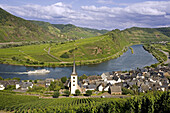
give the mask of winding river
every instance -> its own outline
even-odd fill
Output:
[[[134,48],[133,49],[134,53],[132,54],[130,49],[121,56],[119,58],[110,60],[99,64],[83,66],[77,66],[76,69],[79,76],[83,74],[90,75],[99,75],[103,73],[104,72],[118,71],[122,71],[136,69],[137,67],[140,68],[147,66],[151,66],[150,65],[158,62],[155,57],[154,58],[151,54],[144,50],[142,45],[134,45],[130,47]],[[41,69],[41,67],[34,67],[16,66],[12,65],[0,64],[0,76],[4,78],[12,78],[17,77],[22,79],[23,80],[33,80],[37,79],[54,78],[60,78],[64,76],[65,76],[69,77],[72,71],[72,67],[59,67],[53,68],[45,67],[45,69],[47,69],[51,71],[49,74],[41,75],[28,75],[27,73],[28,69],[29,71],[32,70]]]

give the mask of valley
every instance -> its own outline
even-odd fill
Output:
[[[8,64],[30,66],[44,66],[48,67],[65,66],[72,66],[73,57],[75,54],[76,64],[81,65],[95,64],[115,58],[119,57],[121,55],[127,50],[128,46],[144,43],[144,44],[152,42],[166,41],[170,41],[169,33],[170,29],[168,28],[143,28],[135,27],[129,28],[122,30],[116,29],[111,31],[86,28],[78,27],[74,25],[70,24],[51,24],[47,22],[38,21],[30,20],[25,20],[21,18],[15,16],[9,13],[2,9],[0,9],[1,14],[0,25],[0,33],[1,31],[0,40],[1,44],[0,55],[0,63],[4,64]]]

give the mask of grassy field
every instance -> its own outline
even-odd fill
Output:
[[[76,63],[77,65],[81,65],[99,63],[103,61],[108,60],[112,58],[115,58],[122,54],[125,50],[124,48],[129,44],[125,37],[121,37],[119,36],[124,35],[120,32],[111,32],[109,33],[101,36],[83,39],[68,42],[58,43],[40,44],[34,45],[30,45],[17,47],[5,48],[1,48],[0,51],[0,59],[1,63],[12,64],[30,65],[53,66],[51,67],[60,66],[72,65],[74,53],[75,55]],[[50,51],[48,55],[48,53],[50,47]],[[113,35],[116,34],[116,36]]]
[[[39,45],[32,45],[17,47],[8,48],[0,49],[0,54],[1,52],[0,56],[1,62],[5,63],[14,64],[23,64],[28,65],[35,64],[39,63],[39,64],[43,62],[55,62],[58,60],[56,59],[55,59],[48,55],[48,54],[44,49],[49,47],[49,44],[43,44]]]
[[[152,44],[153,47],[160,49],[166,52],[169,52],[170,55],[170,43],[165,43],[167,44]]]

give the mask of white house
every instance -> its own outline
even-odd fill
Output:
[[[20,84],[18,84],[20,83],[16,84],[16,89],[20,88]]]
[[[112,84],[107,84],[104,88],[103,90],[105,91],[109,91],[109,89],[111,85]]]
[[[0,84],[0,90],[4,90],[5,88],[6,87],[2,84]]]
[[[105,73],[102,73],[101,78],[102,76],[102,80],[107,81],[107,77]]]
[[[97,87],[98,91],[103,91],[104,86],[105,85],[101,83],[98,87],[98,89]]]
[[[45,86],[48,86],[46,87],[50,86],[51,82],[54,82],[54,79],[52,78],[46,78],[45,82]]]
[[[33,87],[33,83],[31,82],[23,82],[19,85],[21,86],[21,90],[28,90],[28,89]]]

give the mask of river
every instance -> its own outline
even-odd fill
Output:
[[[99,64],[83,66],[77,66],[76,69],[79,76],[83,74],[90,75],[99,75],[103,73],[103,72],[120,71],[130,70],[138,68],[141,68],[146,66],[150,66],[151,64],[158,63],[158,62],[155,57],[154,58],[151,54],[144,50],[142,45],[135,45],[131,46],[133,49],[134,53],[132,54],[130,49],[117,59],[112,59]],[[72,71],[72,67],[55,67],[57,68],[43,67],[44,68],[50,70],[50,72],[49,74],[41,75],[29,75],[28,76],[27,71],[39,69],[42,69],[42,67],[34,67],[16,66],[12,65],[0,64],[0,76],[4,78],[12,78],[17,77],[22,79],[20,80],[33,80],[37,79],[54,78],[60,78],[64,76],[70,77],[70,75]]]

